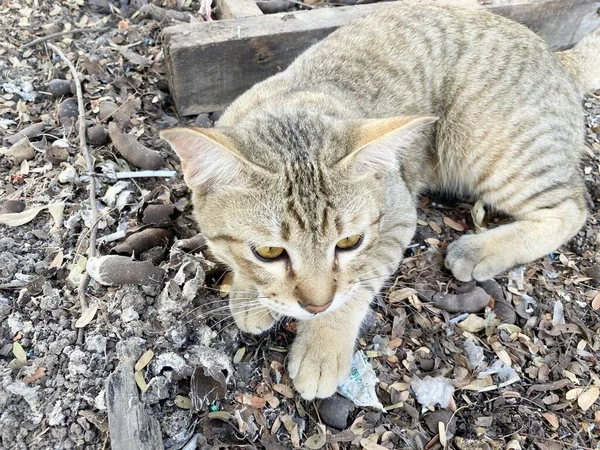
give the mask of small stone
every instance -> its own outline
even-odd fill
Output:
[[[0,154],[7,156],[12,158],[14,166],[18,166],[23,160],[32,160],[35,156],[35,151],[27,138],[23,138],[14,144],[8,149],[0,149]]]
[[[425,418],[425,422],[427,426],[431,432],[437,434],[439,431],[439,422],[444,422],[446,429],[449,433],[454,434],[456,430],[456,420],[452,411],[443,409],[432,412]]]
[[[58,176],[58,181],[63,184],[66,183],[73,181],[77,178],[77,173],[75,169],[71,166],[67,166]]]
[[[68,161],[69,153],[66,148],[62,147],[50,146],[45,152],[45,156],[47,161],[54,165],[58,165],[62,162]]]
[[[98,110],[97,116],[100,121],[104,121],[111,116],[116,112],[118,108],[117,104],[111,101],[104,101],[99,105]]]
[[[55,98],[69,95],[73,92],[70,80],[54,79],[48,83],[47,91],[52,94]]]
[[[136,312],[134,308],[130,306],[131,307],[124,308],[121,314],[121,319],[126,323],[130,322],[139,318],[139,314]]]
[[[319,406],[319,413],[324,423],[333,428],[340,430],[346,429],[348,420],[349,413],[355,409],[355,405],[350,401],[343,397],[337,394],[333,396],[322,400]]]
[[[203,128],[209,128],[213,126],[213,122],[210,117],[211,116],[207,113],[202,113],[197,116],[194,122],[194,125]]]
[[[220,119],[224,112],[225,111],[220,110],[218,111],[213,112],[209,115],[214,124],[215,123]]]
[[[600,266],[597,265],[590,268],[585,271],[586,275],[591,278],[595,283],[600,284]]]
[[[155,404],[164,399],[169,398],[170,395],[169,390],[169,383],[167,379],[163,376],[158,376],[153,378],[152,378],[148,384],[148,389],[143,395],[144,400],[149,404]]]
[[[493,279],[482,281],[477,283],[480,287],[484,289],[491,297],[493,297],[495,301],[505,301],[505,295],[503,289],[497,281]]]
[[[493,311],[502,321],[504,323],[514,324],[517,318],[517,314],[515,310],[509,302],[505,301],[495,301]]]
[[[72,126],[75,122],[78,116],[78,105],[76,100],[72,98],[68,98],[61,103],[58,110],[58,118],[61,125],[66,126]]]
[[[90,144],[95,145],[104,145],[108,140],[108,131],[103,126],[99,125],[95,125],[87,129],[87,137]]]
[[[25,203],[17,200],[8,200],[3,203],[0,213],[1,214],[19,213],[25,210],[26,206]]]
[[[156,205],[148,205],[143,212],[143,216],[142,220],[144,224],[159,227],[165,227],[170,225],[172,221],[170,216],[174,213],[174,206],[171,204],[158,204]]]

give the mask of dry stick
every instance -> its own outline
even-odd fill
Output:
[[[87,146],[86,137],[86,130],[85,113],[81,83],[75,67],[59,47],[49,43],[48,47],[61,57],[67,64],[71,72],[76,88],[76,92],[78,104],[79,120],[79,142],[80,152],[84,155],[89,176],[88,188],[91,207],[91,218],[92,224],[90,232],[88,252],[88,258],[95,257],[98,216],[95,191],[96,192],[93,163]],[[78,287],[78,295],[82,313],[88,308],[86,296],[86,291],[89,280],[89,273],[86,271],[81,280]],[[77,345],[83,345],[83,328],[80,328],[78,332]]]
[[[107,27],[101,28],[89,27],[91,28],[84,28],[67,30],[55,33],[50,34],[36,39],[28,43],[22,45],[20,48],[23,49],[34,46],[40,43],[45,41],[54,39],[54,38],[66,35],[78,33],[95,32],[103,32],[107,31],[111,29],[111,27]]]

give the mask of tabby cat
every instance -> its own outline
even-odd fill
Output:
[[[251,333],[267,331],[278,314],[298,319],[297,336],[289,352],[288,372],[304,399],[330,396],[348,375],[356,337],[374,296],[397,267],[416,229],[416,196],[425,189],[475,195],[492,208],[512,216],[515,221],[479,234],[466,234],[448,247],[445,265],[459,281],[484,280],[551,252],[574,236],[586,220],[586,204],[579,164],[584,144],[582,100],[584,89],[600,87],[600,33],[591,34],[570,52],[554,55],[539,36],[513,21],[482,11],[422,4],[413,6],[398,4],[341,28],[306,51],[286,70],[254,86],[231,105],[213,129],[177,128],[161,132],[181,158],[184,177],[192,192],[198,223],[214,256],[230,267],[234,275],[229,306],[240,330]]]

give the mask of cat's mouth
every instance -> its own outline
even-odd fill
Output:
[[[276,298],[262,298],[262,304],[272,311],[285,316],[300,320],[309,320],[317,317],[324,316],[336,310],[346,302],[353,293],[354,289],[351,289],[344,293],[337,293],[329,306],[321,311],[315,312],[308,310],[300,305],[298,301],[294,300],[282,301]]]

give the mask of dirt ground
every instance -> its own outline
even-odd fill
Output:
[[[0,0],[0,200],[0,449],[109,449],[106,381],[125,357],[139,361],[135,377],[140,400],[148,415],[158,421],[165,449],[263,448],[269,450],[294,448],[435,449],[600,449],[600,360],[600,215],[600,95],[585,98],[587,151],[583,164],[591,214],[585,226],[568,245],[545,258],[480,286],[456,283],[442,267],[444,248],[461,234],[502,223],[472,201],[423,196],[417,235],[395,278],[377,300],[359,343],[378,377],[377,394],[386,411],[358,407],[339,395],[326,401],[304,402],[295,395],[285,371],[286,351],[294,336],[295,323],[283,320],[272,332],[259,337],[240,334],[226,311],[227,274],[208,259],[193,224],[188,194],[180,175],[129,178],[121,173],[143,169],[179,170],[177,158],[158,136],[158,129],[191,122],[210,127],[218,112],[180,120],[167,93],[160,31],[173,22],[148,11],[147,1],[113,2],[106,0]],[[88,190],[90,175],[79,149],[76,99],[66,63],[44,44],[20,48],[37,37],[74,28],[104,29],[61,36],[51,41],[60,46],[81,73],[89,148],[93,157],[99,220],[93,221]],[[82,310],[78,294],[93,222],[98,228],[96,271],[86,291],[87,309]],[[197,0],[164,0],[151,3],[199,20]],[[158,167],[133,159],[128,151],[140,143],[160,156]],[[147,277],[140,285],[102,285],[129,276]],[[117,269],[107,274],[102,263]]]

